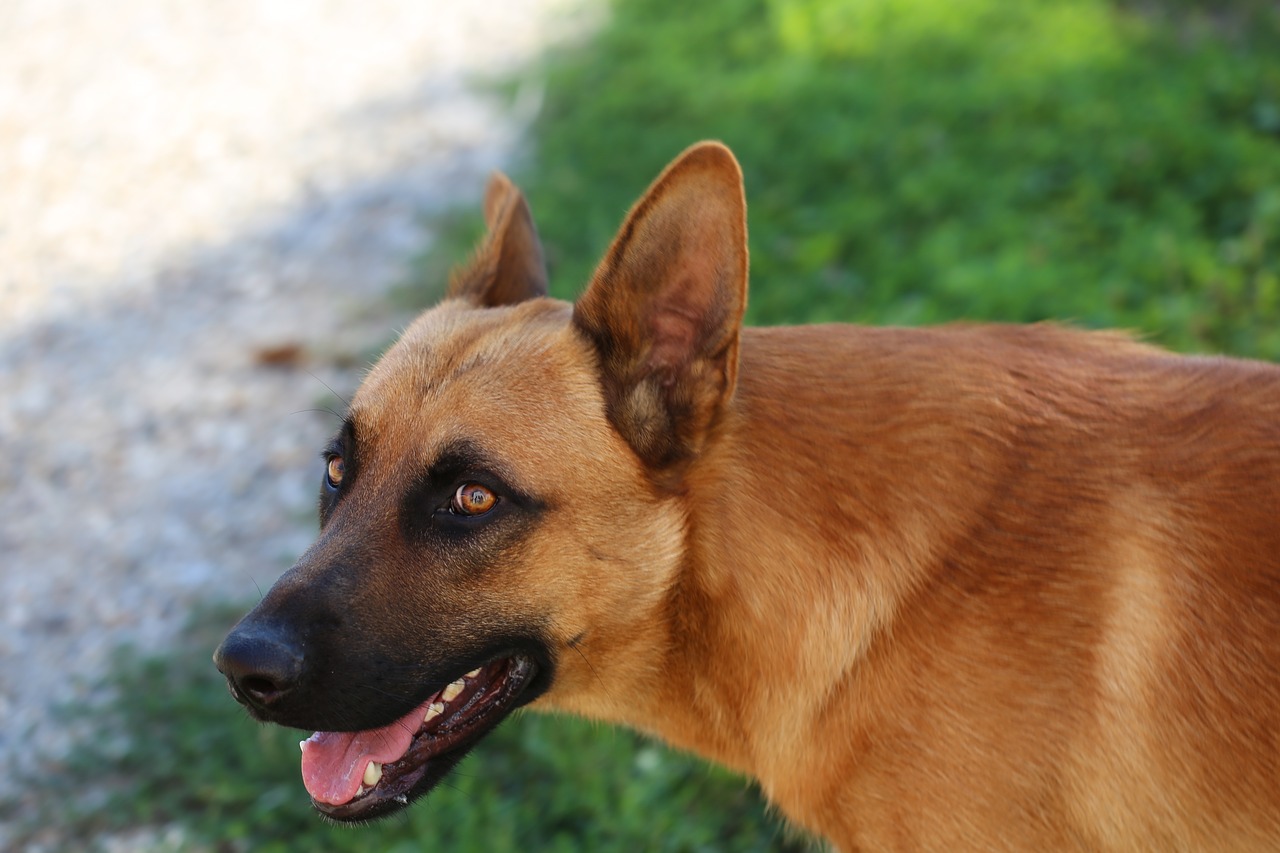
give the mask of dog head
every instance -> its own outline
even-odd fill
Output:
[[[470,264],[455,275],[447,300],[422,315],[371,371],[353,399],[343,425],[325,451],[318,540],[229,635],[214,656],[234,695],[258,719],[318,732],[303,743],[303,778],[317,808],[336,819],[363,819],[391,812],[435,786],[464,753],[516,707],[535,701],[615,719],[640,686],[653,677],[686,549],[682,479],[713,436],[734,386],[747,276],[745,208],[740,171],[727,148],[705,142],[686,151],[661,175],[631,212],[577,305],[548,299],[540,245],[524,197],[503,176],[493,178],[484,204],[489,233]]]

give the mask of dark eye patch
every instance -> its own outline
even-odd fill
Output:
[[[478,547],[485,552],[505,548],[523,536],[545,509],[545,504],[514,486],[508,478],[498,473],[502,466],[473,443],[464,441],[449,445],[424,472],[406,490],[401,503],[401,530],[408,543],[472,550]],[[459,487],[471,483],[479,484],[498,496],[495,506],[483,515],[469,516],[450,512],[450,504]]]
[[[359,467],[359,457],[357,453],[356,429],[354,421],[349,415],[344,421],[338,432],[330,441],[320,455],[327,465],[328,461],[336,457],[341,457],[343,461],[343,476],[341,486],[336,488],[329,483],[326,475],[322,473],[318,505],[320,524],[322,528],[326,525],[343,494],[349,491],[358,473]]]

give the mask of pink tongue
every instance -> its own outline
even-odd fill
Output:
[[[393,762],[404,756],[421,725],[428,706],[436,697],[386,727],[358,732],[317,732],[302,743],[301,771],[306,790],[315,801],[333,805],[340,805],[351,801],[357,794],[366,767],[371,760],[383,764]]]

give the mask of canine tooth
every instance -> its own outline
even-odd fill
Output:
[[[442,699],[446,702],[451,701],[459,695],[465,686],[463,679],[460,679],[449,684],[442,692]]]
[[[424,723],[428,723],[443,713],[444,707],[443,702],[435,702],[430,704],[424,716]]]
[[[465,678],[474,678],[478,676],[481,671],[480,666],[465,674]]]
[[[305,751],[305,745],[308,739],[304,739],[299,741],[299,749]]]
[[[358,789],[356,796],[357,798],[363,796],[367,793],[369,789],[365,785],[361,784]]]
[[[371,760],[366,767],[362,779],[363,784],[370,787],[375,786],[381,778],[383,774],[382,765]]]

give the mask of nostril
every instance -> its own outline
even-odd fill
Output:
[[[254,676],[248,676],[239,681],[240,690],[262,704],[268,704],[272,702],[285,692],[280,689],[275,682],[267,678]]]

